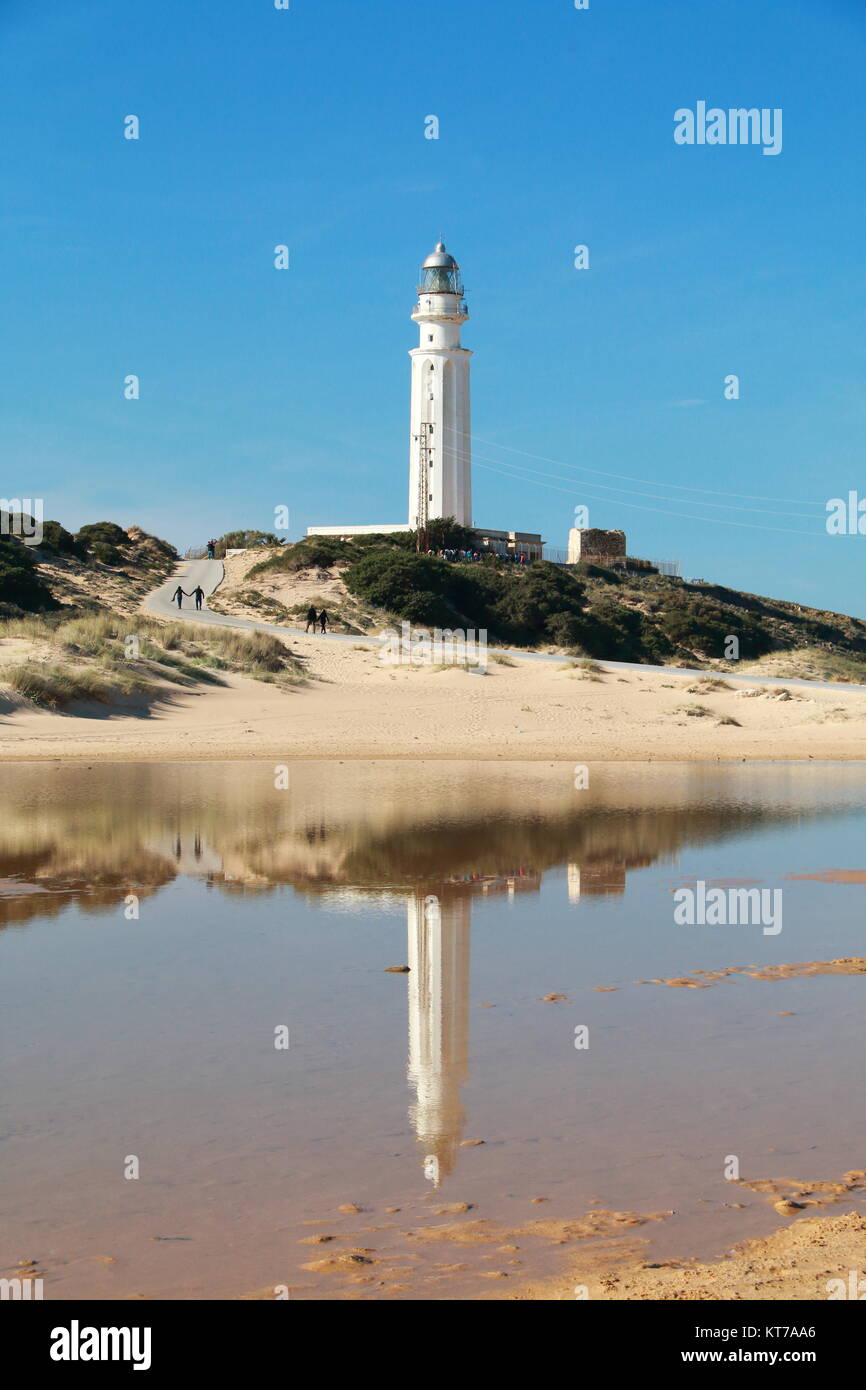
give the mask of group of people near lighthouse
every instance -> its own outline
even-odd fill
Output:
[[[491,558],[495,561],[504,561],[524,565],[528,563],[528,558],[525,553],[511,551],[503,552],[488,550],[483,551],[451,548],[439,549],[428,548],[425,553],[429,556],[435,558],[441,558],[453,563],[474,563]]]

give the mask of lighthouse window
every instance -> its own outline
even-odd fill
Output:
[[[433,341],[433,335],[429,333],[428,337],[428,341],[432,343]]]

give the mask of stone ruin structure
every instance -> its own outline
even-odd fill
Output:
[[[626,533],[621,530],[605,530],[593,528],[572,528],[569,532],[567,564],[576,564],[582,561],[609,568],[624,565],[626,560]]]

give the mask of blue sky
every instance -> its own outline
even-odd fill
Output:
[[[539,530],[553,546],[564,546],[575,504],[587,504],[592,525],[625,528],[633,555],[679,558],[683,573],[866,617],[862,536],[826,536],[824,503],[853,489],[866,498],[866,358],[864,296],[866,3],[861,0],[618,0],[591,0],[588,12],[565,0],[367,0],[293,0],[285,13],[268,0],[147,0],[125,7],[112,0],[0,0],[0,248],[5,280],[0,408],[4,496],[44,496],[47,514],[72,527],[102,518],[141,524],[183,547],[242,524],[272,528],[274,506],[289,505],[295,538],[311,523],[402,520],[406,514],[410,317],[419,263],[441,235],[461,263],[472,317],[463,338],[473,350],[474,513],[481,525]],[[773,158],[754,147],[677,147],[673,139],[675,109],[708,105],[783,108],[783,151]],[[141,117],[140,141],[123,140],[125,115]],[[291,269],[274,270],[273,247],[289,244]],[[127,373],[141,377],[141,400],[123,399]],[[573,247],[590,246],[590,270],[574,270]],[[741,377],[740,400],[723,399],[727,374]],[[439,141],[424,139],[424,116],[440,117]]]

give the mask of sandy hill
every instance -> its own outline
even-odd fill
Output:
[[[412,553],[403,541],[369,538],[360,547],[326,538],[311,538],[282,548],[253,548],[225,560],[225,579],[210,605],[216,610],[270,623],[301,625],[309,605],[327,609],[333,630],[360,634],[375,632],[402,620],[429,626],[487,629],[490,643],[570,652],[601,659],[759,671],[770,675],[866,682],[866,621],[734,590],[718,584],[687,582],[653,573],[623,574],[591,565],[564,567],[541,562],[525,568],[491,560],[458,564]],[[729,660],[730,638],[736,639],[737,659]]]

